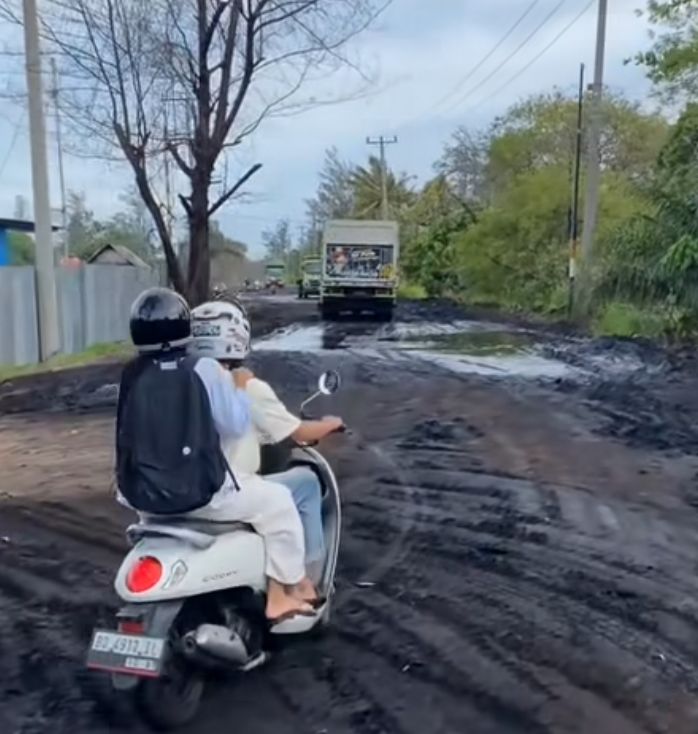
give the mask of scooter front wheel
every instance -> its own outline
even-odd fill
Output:
[[[152,727],[160,731],[166,731],[178,728],[190,722],[198,711],[204,691],[205,681],[201,671],[193,669],[182,662],[178,661],[169,666],[161,678],[143,680],[135,690],[136,705],[144,720]]]

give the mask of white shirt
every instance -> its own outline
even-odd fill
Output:
[[[288,438],[301,426],[301,420],[289,412],[269,384],[257,378],[253,378],[247,382],[246,391],[250,399],[250,408],[251,424],[247,431],[237,440],[223,442],[224,450],[233,471],[246,476],[258,473],[261,463],[260,444],[276,444]]]

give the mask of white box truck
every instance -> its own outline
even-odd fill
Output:
[[[399,229],[396,221],[329,220],[324,227],[322,249],[322,271],[320,295],[320,307],[323,318],[332,319],[345,312],[356,314],[368,311],[380,319],[389,321],[392,317],[397,295],[398,279]]]

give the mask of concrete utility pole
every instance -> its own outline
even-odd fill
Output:
[[[582,258],[582,285],[578,306],[580,310],[586,311],[589,305],[591,282],[591,269],[593,261],[593,249],[598,217],[600,178],[600,146],[604,64],[608,5],[607,0],[599,0],[594,78],[592,89],[587,160],[587,177],[581,250]]]
[[[60,114],[58,74],[55,58],[51,57],[52,79],[52,85],[51,96],[53,100],[55,117],[59,177],[61,201],[61,222],[63,242],[63,255],[67,258],[69,254],[68,248],[67,215],[66,189],[65,182]]]
[[[26,74],[27,79],[34,208],[36,260],[40,344],[40,359],[45,360],[58,352],[60,348],[58,322],[51,215],[47,166],[46,135],[44,115],[38,18],[36,0],[23,0],[23,8]]]
[[[580,67],[579,82],[576,137],[575,144],[575,153],[573,174],[572,203],[570,213],[570,234],[569,275],[569,292],[568,317],[572,314],[575,301],[575,283],[577,272],[577,256],[579,232],[579,197],[581,166],[581,157],[583,138],[584,74],[586,66],[582,63]]]
[[[389,208],[387,181],[387,166],[385,149],[387,145],[398,143],[397,135],[387,139],[382,135],[377,138],[368,137],[366,141],[368,145],[378,145],[380,149],[381,179],[382,199],[382,216],[383,220],[388,220],[390,215]]]

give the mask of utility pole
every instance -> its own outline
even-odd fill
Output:
[[[387,139],[382,135],[377,138],[367,137],[366,142],[369,145],[378,145],[380,149],[381,181],[382,199],[382,220],[388,220],[390,215],[389,208],[387,178],[387,170],[386,153],[385,149],[387,145],[396,144],[398,141],[397,135]]]
[[[58,164],[61,200],[61,220],[63,243],[63,255],[67,258],[69,254],[68,249],[67,213],[66,194],[63,157],[60,110],[59,103],[59,91],[57,67],[54,56],[51,61],[53,87],[51,93],[54,105],[58,159]]]
[[[55,277],[48,175],[47,168],[46,135],[44,114],[38,18],[36,0],[23,0],[23,11],[26,73],[27,81],[34,208],[40,349],[40,358],[44,361],[59,351],[60,346],[59,339]]]
[[[583,121],[584,87],[585,66],[582,62],[580,66],[578,104],[573,181],[571,215],[570,222],[569,285],[569,296],[568,315],[571,316],[574,307],[575,297],[575,282],[577,270],[577,254],[579,230],[579,197],[581,166],[581,157],[583,138]]]
[[[584,213],[584,222],[581,247],[582,260],[581,283],[581,292],[577,301],[577,310],[579,315],[585,315],[590,304],[591,274],[594,242],[598,217],[600,178],[600,145],[604,65],[608,4],[607,0],[599,0],[594,77],[592,88],[587,161],[587,177]]]

